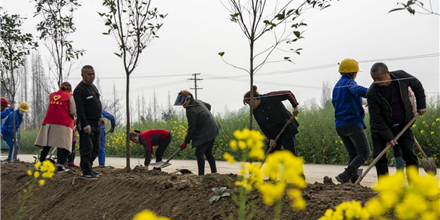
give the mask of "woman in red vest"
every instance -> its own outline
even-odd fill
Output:
[[[76,108],[74,99],[72,94],[71,83],[65,82],[61,84],[59,91],[50,94],[49,99],[49,106],[37,138],[34,145],[42,149],[40,157],[40,161],[45,161],[51,147],[57,147],[57,172],[61,173],[69,171],[64,167],[67,157],[72,150],[73,119],[76,114]]]
[[[158,145],[156,152],[156,162],[162,161],[162,157],[164,152],[169,145],[171,141],[171,135],[168,130],[160,129],[151,129],[142,132],[135,130],[134,132],[130,132],[129,136],[131,141],[139,144],[143,145],[145,152],[145,160],[144,164],[147,168],[149,164],[150,164],[153,152],[152,146]]]

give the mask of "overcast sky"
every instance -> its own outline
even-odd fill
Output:
[[[338,63],[345,58],[354,58],[360,62],[360,67],[363,71],[356,80],[359,84],[367,87],[373,82],[368,71],[375,62],[382,61],[388,65],[390,70],[404,70],[420,79],[429,95],[439,95],[440,74],[439,41],[439,16],[418,14],[413,16],[405,11],[393,12],[388,15],[388,11],[396,7],[399,0],[342,0],[332,3],[331,7],[321,11],[315,10],[307,11],[302,18],[308,25],[304,30],[305,38],[292,45],[293,48],[303,48],[301,55],[293,55],[279,52],[272,55],[271,60],[278,60],[289,55],[294,63],[285,62],[268,64],[253,78],[261,93],[280,90],[292,90],[301,105],[314,98],[319,102],[323,82],[328,81],[333,86],[339,78]],[[247,40],[238,25],[229,21],[229,14],[219,0],[153,0],[153,5],[157,7],[159,12],[168,14],[159,33],[160,38],[155,40],[142,54],[141,63],[132,74],[131,89],[132,101],[143,94],[148,105],[155,92],[160,105],[167,105],[169,91],[173,102],[179,90],[194,88],[194,81],[187,80],[195,73],[202,73],[197,76],[204,80],[198,81],[203,89],[198,91],[198,98],[211,104],[214,111],[223,113],[225,109],[236,110],[243,106],[242,101],[243,94],[249,90],[249,76],[246,72],[228,65],[219,57],[218,52],[225,52],[224,59],[230,63],[243,68],[248,68],[249,52]],[[87,53],[76,62],[76,66],[93,65],[100,80],[103,96],[111,96],[113,84],[115,84],[123,99],[125,96],[125,75],[122,62],[113,53],[118,51],[114,37],[101,35],[107,30],[97,12],[105,12],[99,0],[84,0],[81,7],[76,11],[74,20],[77,30],[70,38],[75,49],[84,49]],[[10,14],[19,14],[28,18],[25,22],[24,31],[37,36],[35,25],[42,18],[33,16],[35,1],[23,0],[3,0],[3,8]],[[80,67],[71,74],[69,81],[75,87],[80,81]],[[269,37],[256,44],[259,49],[265,49],[273,43]],[[47,50],[41,42],[40,52],[47,57]],[[435,11],[439,11],[439,1],[432,1]]]

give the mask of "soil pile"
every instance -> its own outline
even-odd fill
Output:
[[[90,180],[81,178],[79,168],[62,174],[56,174],[41,187],[35,187],[22,215],[23,219],[116,219],[120,220],[132,219],[135,214],[145,209],[153,210],[157,215],[169,217],[174,220],[211,219],[225,219],[229,216],[236,215],[236,207],[231,197],[223,197],[217,202],[210,204],[209,199],[216,195],[211,189],[215,187],[227,187],[227,192],[234,195],[239,194],[234,189],[234,183],[238,177],[233,174],[224,175],[220,174],[209,174],[204,176],[172,174],[154,170],[147,170],[143,167],[137,167],[130,172],[110,167],[98,168],[94,169],[103,175],[97,180]],[[283,201],[283,208],[282,219],[317,219],[322,216],[327,208],[333,208],[344,201],[356,200],[364,202],[377,194],[370,188],[352,184],[336,185],[328,178],[322,183],[309,184],[307,188],[302,191],[308,207],[302,211],[293,211],[290,207],[290,202],[286,197]],[[26,174],[27,170],[34,170],[33,164],[21,162],[7,163],[1,162],[1,219],[11,219],[17,211],[19,202],[18,195],[20,196],[34,178]],[[255,219],[271,219],[273,215],[273,208],[264,205],[258,192],[253,191],[248,197],[248,202],[255,215]]]

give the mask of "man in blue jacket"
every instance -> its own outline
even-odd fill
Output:
[[[101,119],[101,130],[100,145],[100,149],[98,154],[99,166],[105,166],[105,146],[106,140],[105,138],[106,134],[105,129],[105,125],[104,118],[107,118],[111,123],[111,128],[108,132],[113,133],[116,125],[115,117],[106,111],[104,110],[102,110]]]
[[[9,106],[9,102],[8,101],[5,97],[1,97],[1,127],[3,124],[3,119],[7,117],[14,109],[14,105]]]
[[[14,135],[14,126],[13,119],[14,119],[13,115],[15,115],[15,131],[17,131],[20,127],[22,123],[23,119],[23,115],[29,110],[29,106],[27,102],[22,102],[19,106],[19,108],[13,112],[11,112],[5,121],[1,128],[1,133],[3,138],[8,145],[9,149],[7,161],[10,161],[15,158],[15,155],[11,155],[14,151],[14,143],[13,139]],[[19,149],[18,142],[16,142],[16,149],[17,153]]]
[[[366,128],[364,121],[365,112],[362,106],[362,97],[366,98],[367,88],[358,85],[355,81],[357,74],[360,71],[357,60],[347,58],[342,61],[339,66],[339,70],[341,77],[333,89],[332,99],[332,103],[335,109],[335,120],[336,130],[342,141],[348,153],[349,157],[348,166],[344,172],[335,177],[341,184],[348,183],[350,180],[354,183],[358,178],[358,169],[370,156],[369,142],[364,131]]]

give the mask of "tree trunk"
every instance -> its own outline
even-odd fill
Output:
[[[253,99],[254,95],[253,86],[253,82],[254,70],[253,66],[254,56],[253,57],[254,49],[254,42],[255,41],[251,40],[250,47],[250,103],[249,101],[250,109],[250,115],[249,130],[252,130],[253,128]]]
[[[130,167],[130,140],[129,136],[130,130],[130,113],[129,94],[129,82],[130,74],[127,73],[126,78],[126,117],[127,121],[126,132],[126,171],[129,172],[131,168]]]

